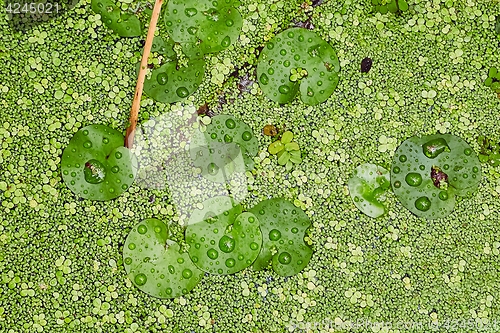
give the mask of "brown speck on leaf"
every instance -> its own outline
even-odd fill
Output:
[[[209,109],[208,105],[205,103],[198,108],[197,113],[199,116],[204,115],[211,117],[215,116],[215,113]]]
[[[313,30],[315,28],[313,24],[312,24],[310,20],[308,20],[304,22],[295,22],[295,26],[297,27],[304,28],[309,30]]]
[[[154,66],[154,64],[149,64],[146,66],[150,69],[152,69]]]
[[[372,65],[372,59],[368,57],[365,57],[361,62],[361,72],[366,73],[371,69]]]

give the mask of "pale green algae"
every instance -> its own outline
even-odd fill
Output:
[[[429,221],[416,218],[389,194],[387,199],[388,215],[376,221],[357,211],[347,192],[347,180],[355,166],[368,162],[388,166],[398,144],[414,134],[452,133],[465,139],[477,152],[476,137],[481,134],[500,137],[495,115],[499,101],[491,89],[482,86],[490,67],[499,65],[498,38],[494,33],[494,17],[498,12],[495,2],[451,1],[420,1],[401,16],[371,14],[371,3],[325,1],[320,7],[304,6],[299,1],[263,2],[242,1],[243,28],[238,42],[215,56],[208,55],[206,77],[197,92],[184,103],[195,109],[206,102],[217,113],[234,115],[250,125],[256,134],[267,124],[285,124],[301,147],[303,161],[287,174],[265,151],[273,139],[261,136],[254,172],[247,174],[250,194],[243,203],[248,208],[270,195],[288,199],[304,209],[314,224],[308,239],[315,249],[309,264],[300,274],[285,279],[267,270],[256,272],[246,270],[230,276],[206,275],[190,294],[171,300],[159,300],[142,293],[127,280],[121,254],[127,234],[141,219],[154,217],[171,222],[169,229],[178,238],[182,231],[168,190],[144,190],[134,185],[118,199],[104,203],[78,199],[63,183],[59,168],[62,151],[77,130],[91,124],[105,124],[122,131],[125,127],[135,82],[135,66],[141,54],[140,38],[120,39],[106,31],[86,1],[64,16],[21,34],[13,34],[2,17],[0,21],[0,63],[3,69],[0,91],[1,118],[0,133],[0,198],[1,202],[0,229],[0,329],[8,332],[27,331],[63,332],[72,331],[181,332],[188,331],[285,331],[288,327],[361,320],[376,322],[449,322],[453,319],[486,325],[499,318],[498,301],[500,177],[498,168],[484,166],[480,187],[474,198],[461,200],[448,218]],[[254,50],[295,21],[306,21],[309,15],[316,32],[336,50],[341,62],[340,83],[328,101],[312,108],[297,101],[281,106],[266,99],[255,84],[242,91],[237,88],[239,77],[231,77],[228,69],[252,73],[258,54]],[[180,110],[179,104],[165,105],[144,97],[141,120]],[[359,63],[366,55],[374,59],[370,73],[359,73]],[[456,332],[476,331],[466,324]]]

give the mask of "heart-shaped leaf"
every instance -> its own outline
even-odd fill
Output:
[[[137,170],[137,161],[135,157],[128,149],[123,146],[124,138],[120,132],[103,125],[90,125],[79,130],[73,137],[63,153],[61,161],[62,176],[67,186],[76,194],[86,199],[97,200],[110,200],[116,198],[129,188],[134,181]]]
[[[122,12],[120,8],[111,0],[92,0],[91,5],[92,9],[96,14],[100,14],[102,22],[109,28],[122,37],[131,37],[140,36],[142,32],[140,20],[136,16]]]
[[[284,276],[290,276],[298,273],[307,265],[312,255],[312,250],[304,241],[304,237],[307,230],[311,225],[310,219],[301,209],[296,207],[290,202],[281,198],[275,198],[262,201],[251,209],[249,211],[259,218],[263,239],[263,244],[261,252],[252,267],[257,270],[261,270],[272,264],[273,270],[278,274]]]
[[[257,76],[261,88],[268,98],[279,103],[287,103],[294,99],[300,88],[301,99],[305,104],[315,105],[325,101],[332,93],[338,84],[339,78],[340,64],[336,54],[332,47],[314,32],[301,28],[292,28],[278,34],[268,42],[260,54],[257,67]],[[290,79],[293,70],[298,68],[306,70],[306,75],[297,81]]]
[[[226,207],[229,198],[220,197],[203,203],[204,209],[194,213],[191,217],[189,224],[186,230],[186,241],[190,245],[189,254],[196,266],[205,271],[214,274],[232,274],[250,266],[255,260],[259,254],[262,244],[262,234],[259,227],[259,221],[254,214],[246,212],[241,214],[241,205],[232,206],[230,209],[218,214],[213,210],[211,203],[216,199],[225,203]]]
[[[420,137],[416,136],[409,138],[400,145],[394,155],[391,172],[391,181],[395,194],[405,207],[418,216],[432,219],[444,217],[451,213],[455,205],[455,195],[464,196],[470,196],[476,190],[481,177],[481,168],[480,163],[475,153],[467,143],[459,137],[449,134],[439,134]]]
[[[193,289],[203,276],[203,272],[196,267],[191,261],[187,252],[181,253],[179,244],[171,241],[167,246],[168,231],[167,227],[162,221],[155,219],[146,219],[134,227],[128,236],[125,243],[123,251],[124,262],[126,271],[131,281],[141,290],[152,296],[160,298],[171,298],[180,296],[186,294]]]
[[[350,195],[356,207],[361,211],[367,215],[374,218],[384,215],[387,210],[384,204],[385,198],[385,192],[390,188],[390,176],[389,171],[382,167],[371,163],[366,163],[359,166],[354,170],[353,174],[349,180],[348,184]]]

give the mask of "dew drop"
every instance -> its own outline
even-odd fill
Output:
[[[130,257],[126,257],[128,258],[125,258],[124,262],[126,262],[124,263],[128,265],[132,264],[132,259]]]
[[[403,155],[399,156],[399,161],[404,163],[405,161],[406,163],[407,159],[406,155]]]
[[[431,201],[425,196],[418,198],[415,202],[415,207],[419,210],[424,212],[429,210],[431,206]]]
[[[207,255],[210,259],[214,260],[218,258],[218,252],[214,249],[210,249],[207,251]]]
[[[274,73],[274,69],[273,68],[269,68],[267,72],[268,72],[269,75],[273,75]]]
[[[269,83],[269,79],[267,75],[265,73],[261,74],[261,75],[259,79],[262,84],[267,85]]]
[[[231,136],[227,134],[224,136],[224,142],[229,143],[231,143],[233,140]]]
[[[84,130],[83,133],[83,135],[87,136],[89,134],[88,130]]]
[[[472,151],[472,149],[468,148],[467,147],[464,151],[464,154],[468,156],[471,155]]]
[[[92,147],[92,143],[89,141],[85,141],[83,145],[85,149],[86,148],[90,148]]]
[[[300,56],[301,55],[298,54],[294,55],[294,59],[295,61],[299,61],[300,60]]]
[[[285,265],[290,263],[291,261],[291,255],[287,252],[283,252],[278,256],[278,260],[280,263]]]
[[[143,234],[145,234],[147,232],[147,228],[146,226],[141,224],[137,229],[138,233]]]
[[[285,60],[283,63],[283,64],[285,67],[289,67],[291,64],[289,60]]]
[[[227,119],[225,122],[226,127],[230,129],[234,129],[236,126],[236,122],[232,119]]]
[[[221,46],[223,47],[227,47],[231,44],[231,40],[229,36],[226,36],[221,42]]]
[[[183,87],[179,87],[176,91],[176,93],[179,97],[184,98],[188,96],[189,94],[189,92],[187,88]]]
[[[179,264],[183,264],[184,263],[184,259],[181,257],[180,256],[177,260],[177,261]]]
[[[198,9],[192,8],[186,8],[185,11],[185,15],[189,17],[192,17],[196,15],[198,11],[196,10]]]
[[[92,159],[85,163],[84,172],[84,177],[87,182],[91,184],[96,184],[101,183],[104,179],[106,175],[106,171],[104,165],[100,162],[94,159]]]
[[[401,182],[399,181],[395,181],[394,186],[396,188],[400,188],[401,186]]]
[[[229,19],[225,21],[226,25],[226,26],[230,27],[234,25],[234,21],[230,19]]]
[[[422,176],[418,173],[408,173],[405,178],[406,183],[411,186],[414,187],[420,186],[422,182]]]
[[[165,85],[168,81],[168,77],[166,73],[159,73],[157,76],[157,82],[161,85]]]
[[[285,85],[281,85],[278,89],[278,91],[282,94],[288,94],[290,92],[290,88],[289,87]]]
[[[444,201],[445,200],[447,200],[449,196],[448,194],[449,193],[445,191],[441,191],[439,194],[439,198]]]
[[[281,49],[283,50],[280,50],[280,54],[283,56],[285,56],[287,53],[285,49]]]
[[[257,243],[253,242],[250,244],[250,248],[253,250],[257,250],[259,247],[259,245]]]
[[[219,169],[219,167],[214,163],[210,163],[207,168],[208,173],[211,175],[216,175],[218,173]]]
[[[250,132],[247,131],[243,132],[242,137],[242,138],[244,141],[248,141],[252,138],[252,134]]]
[[[396,166],[393,168],[393,172],[396,174],[400,173],[400,168],[397,166]]]
[[[175,273],[175,269],[172,265],[168,265],[168,270],[170,274],[174,274]]]
[[[281,237],[281,233],[280,231],[276,229],[272,229],[269,233],[269,239],[272,241],[276,241],[280,239]]]
[[[219,241],[219,247],[221,251],[225,253],[229,253],[233,251],[236,243],[234,239],[226,235],[224,235]]]
[[[270,50],[274,48],[274,44],[271,42],[270,41],[267,45],[267,48]]]
[[[135,283],[139,286],[143,286],[147,281],[147,278],[145,274],[141,273],[137,275],[136,275],[134,279]]]
[[[119,159],[122,157],[122,153],[118,152],[116,152],[115,155],[116,158]]]
[[[191,277],[193,274],[191,270],[189,269],[184,269],[182,272],[182,274],[183,278],[187,279],[191,278]]]
[[[118,166],[113,166],[111,169],[112,172],[114,173],[118,173],[120,169],[119,168]]]
[[[228,268],[234,267],[236,262],[233,258],[230,258],[226,260],[225,263],[226,267],[230,267]]]

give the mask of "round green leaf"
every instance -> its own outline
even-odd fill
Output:
[[[205,63],[203,59],[191,59],[188,63],[186,67],[181,67],[177,68],[177,62],[169,62],[152,71],[151,77],[144,82],[144,92],[149,96],[157,101],[164,103],[173,103],[184,99],[196,91],[203,78],[205,69]]]
[[[272,265],[274,271],[281,276],[290,276],[298,273],[307,265],[312,255],[312,250],[304,241],[304,237],[307,230],[311,225],[310,220],[303,210],[296,207],[290,202],[284,199],[276,198],[262,201],[251,209],[249,211],[259,218],[263,239],[263,244],[261,252],[252,267],[256,270],[260,270]]]
[[[336,54],[332,47],[314,32],[301,28],[292,28],[282,32],[269,41],[260,54],[257,67],[257,76],[261,88],[268,98],[279,103],[288,103],[296,96],[300,86],[301,99],[305,104],[315,105],[325,101],[332,93],[338,84],[339,78],[340,64]],[[290,81],[291,70],[299,68],[307,70],[307,75],[297,81]]]
[[[193,262],[202,270],[214,274],[231,274],[249,267],[255,260],[259,254],[262,246],[262,235],[259,226],[259,221],[254,214],[246,212],[241,214],[241,206],[239,205],[233,207],[219,215],[212,210],[211,202],[204,202],[204,209],[195,213],[191,216],[189,224],[186,230],[186,241],[190,245],[189,254]],[[220,197],[217,199],[228,202],[227,200]]]
[[[199,44],[203,53],[209,53],[218,52],[226,48],[238,39],[242,25],[242,18],[239,12],[233,5],[237,5],[233,1],[185,0],[174,0],[169,1],[165,10],[164,20],[169,34],[174,41],[184,44]]]
[[[348,184],[350,195],[356,207],[361,211],[367,215],[374,218],[384,215],[387,210],[384,204],[386,190],[390,187],[389,176],[389,171],[384,168],[374,164],[366,163],[357,167],[349,180]]]
[[[120,8],[113,2],[109,0],[91,0],[91,6],[93,11],[101,16],[101,21],[109,28],[122,37],[131,37],[140,36],[142,32],[140,20],[136,16],[122,12]]]
[[[135,226],[127,237],[123,250],[123,258],[126,271],[131,281],[141,290],[152,296],[160,298],[171,298],[180,296],[186,294],[193,289],[203,276],[203,272],[196,267],[191,261],[187,252],[181,253],[179,244],[171,242],[167,246],[168,231],[167,227],[162,221],[155,219],[146,219]]]
[[[137,161],[134,155],[124,146],[124,137],[120,132],[103,125],[90,125],[79,130],[73,137],[63,153],[61,163],[62,177],[67,186],[76,194],[86,199],[105,201],[116,198],[129,188],[134,181],[137,170]]]
[[[395,194],[405,207],[418,216],[432,219],[444,217],[451,213],[455,205],[455,195],[464,196],[470,196],[477,189],[481,176],[481,167],[478,157],[469,145],[459,137],[449,134],[439,134],[421,137],[415,136],[404,141],[395,153],[391,171],[391,183]]]

